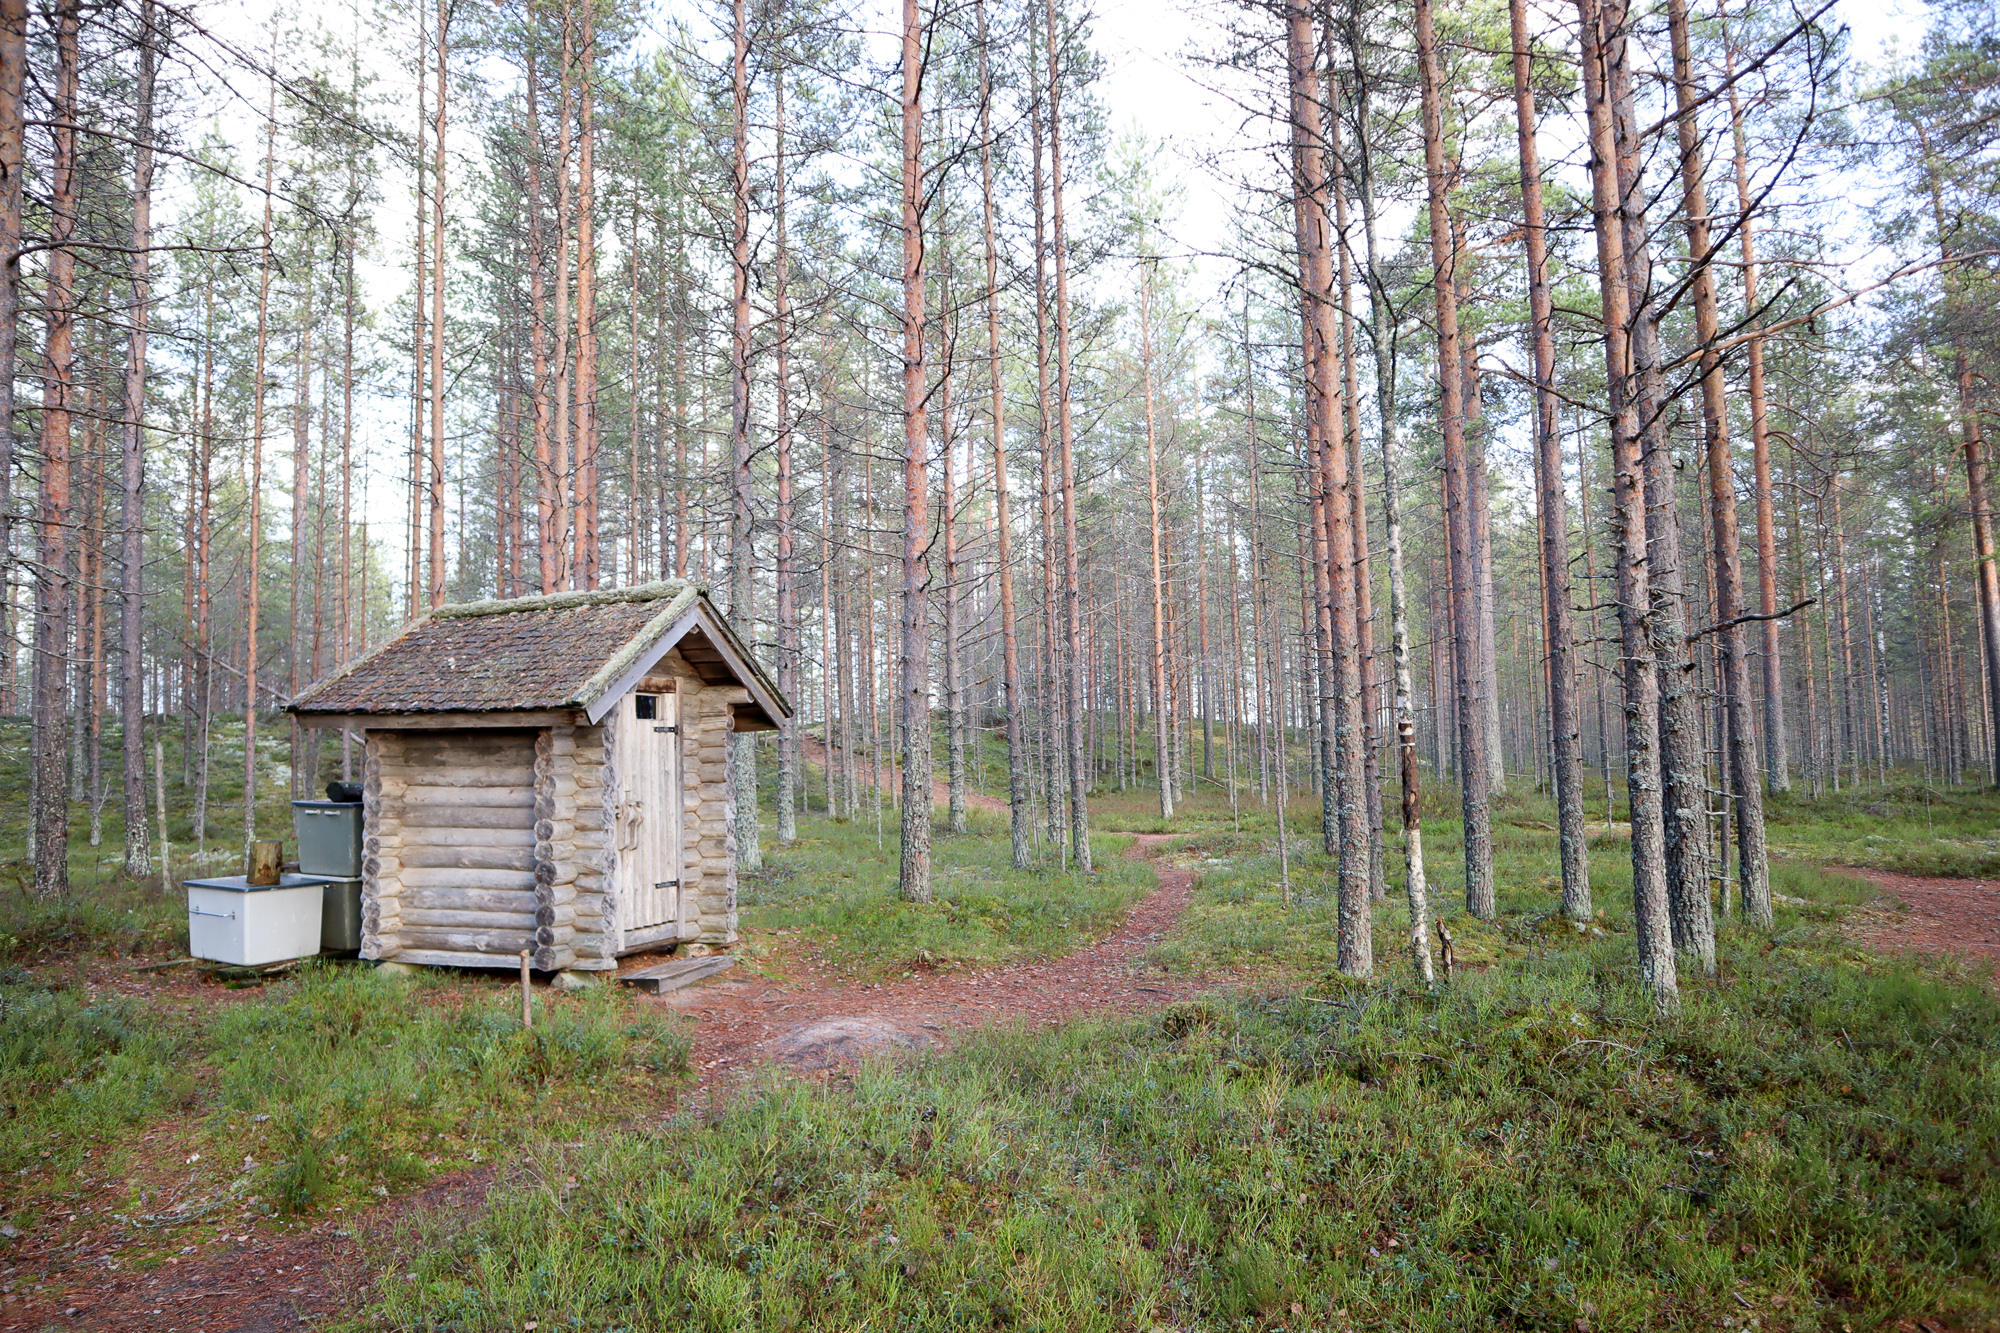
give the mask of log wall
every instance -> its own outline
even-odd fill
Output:
[[[535,733],[522,730],[368,732],[364,773],[364,958],[389,958],[439,954],[514,955],[528,945],[536,926]]]
[[[438,964],[508,966],[527,947],[537,970],[613,970],[622,941],[618,896],[616,718],[614,709],[601,726],[559,725],[532,730],[368,730],[364,768],[365,837],[363,957]],[[733,704],[749,699],[744,688],[706,686],[676,649],[657,668],[674,678],[678,704],[682,799],[681,938],[726,944],[737,939],[734,803],[727,763]]]

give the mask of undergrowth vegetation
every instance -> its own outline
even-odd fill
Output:
[[[766,930],[807,935],[823,958],[840,970],[875,976],[992,965],[1020,958],[1070,952],[1115,927],[1125,910],[1154,885],[1148,866],[1122,858],[1131,838],[1103,834],[1092,838],[1093,870],[1089,876],[1053,866],[1016,871],[1004,818],[974,812],[963,837],[939,833],[933,844],[934,901],[924,905],[897,898],[897,845],[894,825],[879,844],[873,824],[802,817],[796,844],[767,850],[763,869],[742,877],[739,898],[743,923],[753,934]]]
[[[563,1134],[630,1110],[633,1085],[670,1082],[687,1069],[688,1040],[677,1019],[607,990],[543,1000],[534,1029],[522,1030],[518,994],[495,982],[446,977],[393,978],[361,967],[308,964],[292,979],[228,999],[185,996],[151,1006],[82,988],[44,988],[18,974],[0,988],[0,1177],[9,1180],[9,1222],[21,1231],[37,1226],[58,1202],[189,1239],[241,1216],[349,1209],[446,1170],[490,1159],[535,1132]]]
[[[1869,786],[1811,799],[1797,793],[1767,799],[1766,810],[1773,855],[1825,864],[1848,865],[1944,877],[2000,877],[2000,794],[1981,788],[1944,788],[1904,777],[1889,787]]]
[[[845,1086],[771,1082],[717,1118],[691,1117],[576,1148],[545,1143],[473,1227],[443,1217],[403,1234],[393,1264],[414,1279],[381,1284],[358,1326],[439,1329],[1048,1329],[1874,1328],[1926,1316],[1981,1328],[2000,1316],[1992,1272],[2000,1253],[2000,1004],[1963,970],[1873,958],[1814,925],[1796,925],[1772,943],[1726,940],[1724,982],[1691,985],[1679,1016],[1657,1020],[1630,974],[1629,945],[1597,937],[1514,944],[1507,964],[1432,996],[1393,978],[1179,1005],[1149,1020],[969,1036],[954,1053],[902,1068],[869,1066]]]

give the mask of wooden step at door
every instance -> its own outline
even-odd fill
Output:
[[[619,982],[637,987],[647,993],[658,994],[674,991],[725,971],[738,962],[736,956],[724,954],[698,958],[676,959],[616,977]]]

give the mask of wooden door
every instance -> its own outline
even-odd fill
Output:
[[[620,758],[619,861],[623,871],[624,910],[620,924],[626,933],[653,932],[680,919],[681,835],[680,739],[677,694],[636,692],[622,702],[618,746]]]

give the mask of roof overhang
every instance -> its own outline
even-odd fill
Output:
[[[750,694],[750,702],[733,706],[736,731],[774,730],[794,713],[791,705],[704,594],[700,594],[664,631],[603,684],[594,680],[583,706],[589,723],[597,723],[675,648],[698,629],[737,683]]]

